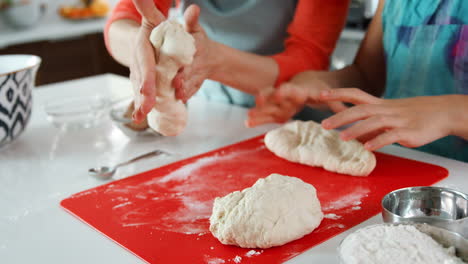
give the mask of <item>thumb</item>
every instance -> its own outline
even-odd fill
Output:
[[[159,24],[161,21],[165,20],[165,16],[158,10],[153,1],[154,0],[133,0],[133,2],[136,8],[144,20],[146,20],[155,26]]]
[[[201,31],[202,29],[198,22],[199,17],[200,13],[200,9],[198,5],[193,4],[188,7],[184,13],[184,15],[186,31],[190,33]]]

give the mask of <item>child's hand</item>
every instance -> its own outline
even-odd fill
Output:
[[[309,105],[315,108],[326,108],[327,104],[332,111],[338,112],[347,108],[340,102],[331,102],[333,101],[323,102],[320,101],[320,92],[331,89],[323,82],[318,80],[313,80],[306,83],[297,84],[292,82],[283,84],[277,89],[272,88],[261,92],[256,98],[256,106],[248,112],[248,119],[246,123],[247,127],[252,127],[267,123],[283,123],[287,121],[303,108],[305,105]]]
[[[353,88],[345,88],[322,92],[320,98],[324,101],[334,101],[338,100],[355,104],[355,106],[350,108],[322,121],[322,126],[326,129],[333,129],[357,121],[361,121],[340,132],[341,139],[347,140],[367,138],[370,140],[365,140],[365,148],[369,150],[375,150],[389,144],[398,143],[407,147],[418,147],[448,135],[451,133],[452,118],[456,110],[451,102],[450,96],[439,96],[417,97],[405,99],[397,99],[387,100],[378,98],[366,93],[361,90]]]

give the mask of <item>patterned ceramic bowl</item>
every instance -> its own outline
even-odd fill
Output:
[[[32,106],[32,90],[35,85],[35,76],[41,62],[39,57],[32,55],[0,55],[0,148],[10,143],[18,137],[24,130],[29,120]]]

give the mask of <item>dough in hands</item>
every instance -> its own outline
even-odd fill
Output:
[[[190,34],[186,32],[183,26],[176,21],[166,20],[153,29],[150,36],[150,40],[158,54],[156,62],[156,68],[158,72],[156,87],[157,87],[156,102],[155,106],[147,116],[148,124],[150,127],[165,136],[174,136],[180,134],[186,125],[187,119],[187,111],[183,101],[175,99],[175,90],[172,86],[172,82],[179,69],[192,63],[195,52],[195,40]]]
[[[265,137],[265,144],[268,149],[278,156],[290,161],[312,166],[322,167],[326,170],[356,176],[366,176],[372,172],[376,165],[376,159],[373,153],[365,149],[361,143],[355,140],[347,141],[341,140],[337,131],[333,130],[325,130],[318,124],[312,121],[295,121],[284,125],[267,133]]]
[[[266,178],[259,179],[253,186],[240,191],[233,192],[223,197],[216,197],[210,221],[210,231],[222,244],[234,245],[244,248],[267,248],[282,245],[302,237],[310,233],[319,225],[323,218],[320,203],[317,197],[315,187],[295,177],[284,176],[279,174],[272,174]]]

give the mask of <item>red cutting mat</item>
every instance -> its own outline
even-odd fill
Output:
[[[61,202],[62,207],[122,246],[149,263],[271,263],[281,263],[379,213],[381,199],[386,193],[399,188],[414,186],[431,185],[447,177],[448,171],[442,167],[379,153],[377,153],[377,168],[367,177],[354,177],[328,172],[322,169],[292,163],[277,157],[265,148],[262,136],[232,145],[143,173],[75,194]],[[317,229],[303,238],[282,246],[263,250],[252,251],[231,246],[222,245],[208,230],[213,198],[251,186],[259,178],[265,177],[272,173],[276,173],[297,177],[315,186],[326,217]]]

